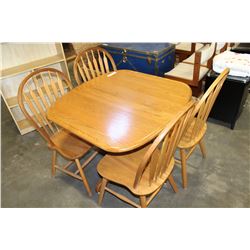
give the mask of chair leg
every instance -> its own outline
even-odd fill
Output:
[[[203,158],[207,157],[206,156],[206,151],[204,143],[202,140],[200,140],[199,145]]]
[[[103,198],[105,190],[105,188],[108,182],[108,180],[104,178],[102,178],[101,186],[99,195],[98,200],[98,204],[101,205]]]
[[[183,188],[186,188],[187,186],[187,177],[186,162],[186,156],[185,149],[180,149],[181,164],[182,168],[182,182]]]
[[[51,172],[52,170],[52,176],[54,177],[56,172],[56,168],[55,167],[57,158],[57,154],[56,150],[52,150],[52,167]]]
[[[101,179],[97,182],[95,190],[98,194],[100,191],[101,186],[102,182],[102,179]]]
[[[88,182],[82,169],[79,159],[75,159],[76,164],[79,171],[80,175],[82,179],[82,181],[84,185],[87,190],[89,196],[91,197],[92,195]]]
[[[173,177],[171,173],[168,178],[168,180],[175,193],[179,192],[178,191],[178,189]]]
[[[140,196],[140,200],[141,208],[146,208],[147,207],[146,196]]]

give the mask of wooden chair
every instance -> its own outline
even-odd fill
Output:
[[[173,154],[186,126],[188,120],[194,106],[192,101],[190,101],[181,112],[179,112],[176,116],[166,127],[152,143],[141,148],[125,154],[108,154],[98,163],[97,170],[102,177],[101,186],[99,196],[99,205],[101,205],[105,190],[122,200],[136,207],[146,207],[160,190],[165,182],[169,181],[174,191],[178,191],[177,187],[171,174],[174,166],[174,159]],[[140,206],[123,195],[116,192],[108,187],[107,186],[108,182],[112,182],[123,186],[130,190],[135,196],[139,196],[140,200]]]
[[[212,64],[214,56],[223,52],[227,50],[228,46],[228,43],[213,43],[210,45],[208,44],[198,51],[199,52],[201,53],[201,65],[210,68],[208,69],[212,69]],[[195,57],[195,53],[183,61],[185,63],[190,63],[194,64]]]
[[[86,154],[91,148],[91,146],[79,138],[65,130],[60,128],[55,124],[49,121],[46,116],[47,109],[58,99],[72,89],[72,84],[64,74],[56,69],[48,68],[44,68],[33,72],[26,77],[19,86],[18,95],[18,102],[21,109],[25,116],[37,130],[46,141],[47,141],[49,149],[52,150],[52,176],[54,176],[57,169],[73,177],[82,181],[87,191],[89,196],[91,196],[91,191],[87,180],[83,171],[83,168],[96,156],[97,152],[94,151],[81,166],[80,158]],[[62,167],[57,165],[57,152],[69,161],[69,163]],[[70,171],[69,168],[75,161],[76,169]]]
[[[210,44],[206,44],[204,47],[197,51],[189,57],[182,62],[185,63],[194,64],[195,62],[195,56],[196,58],[198,53],[198,58],[200,53],[200,62],[199,62],[201,66],[206,67],[210,69],[212,68],[212,62],[214,57],[216,53],[217,47],[217,43],[212,43]],[[219,48],[219,50],[221,49],[223,48]]]
[[[175,49],[175,53],[176,57],[178,60],[178,62],[181,62],[187,58],[191,55],[196,51],[200,49],[204,46],[202,43],[182,43],[184,42],[176,44]]]
[[[180,161],[182,168],[182,180],[183,188],[187,188],[187,178],[186,163],[188,159],[193,152],[197,145],[199,145],[204,158],[206,155],[205,147],[202,140],[206,132],[207,128],[206,122],[210,112],[217,97],[229,72],[229,69],[225,69],[217,78],[204,94],[201,99],[197,101],[193,113],[190,117],[188,124],[188,128],[181,139],[180,143],[178,145],[180,152],[181,161]]]
[[[207,74],[211,68],[212,66],[212,60],[215,53],[216,44],[214,43],[215,44],[207,45],[195,53],[187,59],[177,65],[175,68],[168,72],[164,74],[164,77],[175,80],[181,81],[187,84],[191,87],[193,95],[197,97],[201,95],[202,89],[202,83]]]
[[[83,51],[78,54],[74,62],[74,69],[73,67],[74,75],[75,79],[78,85],[79,85],[92,79],[103,74],[108,73],[112,71],[116,71],[117,69],[114,61],[112,57],[109,52],[108,53],[105,49],[98,47],[94,47]]]

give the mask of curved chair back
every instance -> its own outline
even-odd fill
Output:
[[[166,177],[166,174],[171,164],[170,164],[177,146],[186,127],[186,126],[194,107],[194,102],[190,101],[176,116],[158,136],[148,150],[144,156],[137,171],[134,182],[134,189],[140,184],[141,179],[144,174],[148,175],[147,177],[149,186],[153,185],[157,182],[158,178]]]
[[[53,146],[53,144],[50,138],[52,135],[59,131],[59,128],[53,123],[47,119],[46,114],[47,109],[59,98],[73,88],[71,83],[67,77],[63,73],[56,69],[50,68],[44,68],[35,71],[30,74],[24,78],[19,87],[18,92],[18,102],[21,109],[25,116],[32,124],[49,144]]]
[[[108,73],[112,71],[116,71],[117,69],[114,61],[112,57],[109,52],[108,53],[105,49],[98,47],[93,47],[95,48],[90,48],[86,50],[79,53],[76,58],[74,62],[74,76],[77,83],[79,85],[92,79],[103,74]]]
[[[190,141],[191,140],[196,137],[206,122],[210,112],[219,93],[229,73],[229,69],[227,67],[216,79],[197,103],[195,107],[194,111],[191,117],[188,125],[189,129],[188,134],[189,135],[185,134],[186,139]]]

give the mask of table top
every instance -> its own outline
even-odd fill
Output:
[[[129,151],[143,145],[153,139],[167,124],[176,113],[191,99],[192,93],[189,86],[180,82],[138,72],[126,70],[118,70],[118,71],[100,76],[89,81],[75,88],[54,103],[50,108],[47,113],[48,118],[57,124],[90,143],[108,152],[124,152]]]

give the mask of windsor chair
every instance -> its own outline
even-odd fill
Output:
[[[66,130],[59,127],[59,126],[47,119],[47,110],[59,99],[73,88],[71,83],[63,73],[53,68],[43,68],[33,72],[24,78],[19,87],[18,94],[18,102],[21,109],[25,116],[47,142],[49,148],[52,152],[52,176],[54,176],[57,169],[77,179],[82,181],[90,197],[92,194],[89,185],[83,170],[86,165],[96,156],[97,151],[92,152],[89,157],[85,160],[83,164],[80,163],[80,158],[84,156],[93,147]],[[61,167],[57,165],[57,152],[69,161],[65,166]],[[70,171],[70,168],[75,162],[75,169]]]
[[[112,72],[117,70],[115,63],[112,57],[109,52],[102,48],[98,47],[94,47],[83,51],[78,54],[74,62],[74,66],[73,70],[75,79],[78,85],[79,85],[92,79],[106,73]]]
[[[180,152],[181,161],[180,161],[182,168],[182,182],[183,188],[187,188],[187,166],[186,162],[193,152],[197,145],[199,145],[202,154],[205,159],[206,155],[205,147],[202,141],[205,135],[207,128],[206,122],[210,112],[217,97],[229,72],[229,69],[225,69],[216,79],[197,103],[188,123],[188,128],[181,139],[179,145],[178,143],[178,148]]]
[[[188,102],[168,124],[156,138],[153,143],[127,153],[119,154],[106,154],[102,160],[98,163],[97,170],[102,177],[102,179],[99,196],[99,205],[101,205],[105,190],[122,200],[136,207],[146,207],[161,189],[164,184],[168,179],[174,191],[177,192],[178,190],[173,178],[172,173],[174,165],[174,159],[173,155],[186,126],[188,120],[193,108],[193,101]],[[118,193],[107,186],[108,182],[119,184],[128,189],[136,196],[140,198],[140,205],[134,202],[123,195]]]

